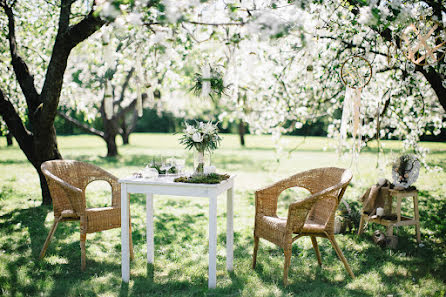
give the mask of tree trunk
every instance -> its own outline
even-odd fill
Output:
[[[131,128],[127,126],[125,116],[124,114],[122,121],[121,122],[121,131],[122,129],[121,135],[123,143],[123,145],[128,145],[129,143],[129,136],[131,132],[130,129]]]
[[[6,99],[1,89],[0,90],[0,114],[5,122],[11,135],[15,138],[19,146],[29,161],[36,170],[39,176],[41,188],[43,204],[51,204],[51,198],[46,180],[42,172],[40,167],[42,163],[48,160],[62,159],[58,149],[55,130],[53,125],[48,131],[40,131],[38,114],[29,118],[32,127],[35,132],[34,134],[27,130],[18,114],[9,100]],[[45,142],[40,137],[45,136]]]
[[[132,112],[131,117],[130,123],[127,123],[126,119],[126,115],[125,113],[122,117],[121,126],[121,136],[123,140],[123,144],[128,146],[129,142],[129,137],[132,132],[133,132],[136,126],[138,117],[138,114],[136,110],[133,110],[133,114]],[[146,94],[142,94],[144,99],[148,96],[144,96]]]
[[[241,146],[245,146],[245,134],[246,130],[245,123],[242,119],[241,121],[240,119],[238,127],[238,131],[240,139],[240,142]]]
[[[44,205],[51,205],[52,201],[52,200],[49,189],[46,179],[41,170],[39,165],[39,168],[36,168],[36,169],[38,173],[40,182],[42,198],[43,198],[42,203]]]
[[[443,86],[443,81],[440,73],[436,72],[434,68],[429,66],[427,70],[421,66],[417,66],[416,69],[417,70],[422,73],[436,94],[441,105],[446,113],[446,87]]]
[[[95,13],[93,3],[91,12],[77,23],[70,25],[71,6],[74,1],[68,0],[61,0],[58,27],[50,61],[47,67],[42,89],[39,95],[34,83],[34,78],[25,61],[19,54],[15,32],[14,5],[16,1],[0,1],[0,6],[7,16],[9,49],[11,61],[15,75],[26,101],[30,131],[24,125],[22,120],[13,105],[0,88],[0,115],[6,123],[8,129],[16,140],[20,148],[37,171],[39,176],[42,192],[43,204],[51,204],[51,198],[46,180],[40,169],[41,164],[48,160],[61,159],[57,143],[54,121],[58,105],[68,58],[72,49],[78,44],[86,39],[101,28],[106,22]]]
[[[108,134],[107,133],[104,139],[106,141],[107,147],[107,157],[114,157],[118,156],[118,149],[116,143],[116,138],[117,134],[112,134],[110,135]]]
[[[112,118],[108,119],[104,108],[104,100],[106,99],[103,99],[100,111],[102,117],[104,130],[104,135],[103,139],[105,140],[107,147],[107,157],[114,157],[118,156],[118,149],[116,143],[116,136],[121,132],[119,128],[119,118],[115,115],[112,116]]]
[[[41,188],[42,198],[43,199],[42,203],[45,205],[51,205],[52,201],[46,179],[41,170],[41,164],[49,160],[54,160],[63,159],[59,151],[57,141],[56,132],[53,124],[48,131],[43,131],[38,126],[35,130],[34,141],[34,152],[35,158],[34,162],[32,162],[36,169],[39,176]]]
[[[123,144],[124,145],[128,145],[129,143],[129,133],[124,133],[120,136],[122,136]]]
[[[11,133],[9,131],[6,135],[7,146],[12,146],[13,144],[13,137]]]

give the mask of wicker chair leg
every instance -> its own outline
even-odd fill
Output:
[[[81,257],[81,269],[83,272],[86,268],[86,234],[81,233],[80,235],[80,239]]]
[[[45,255],[47,249],[52,238],[52,237],[54,234],[59,222],[59,218],[54,218],[53,226],[52,227],[46,239],[39,256],[39,259],[42,259]]]
[[[254,237],[254,247],[253,256],[252,265],[252,269],[255,269],[256,265],[257,254],[259,242],[259,237],[255,236]]]
[[[342,261],[346,269],[353,279],[355,278],[355,276],[352,271],[347,261],[339,247],[333,235],[329,235],[327,236],[341,261]]]
[[[285,258],[284,263],[284,267],[283,280],[284,286],[287,286],[288,284],[288,273],[290,265],[291,255],[291,251],[292,253],[291,247],[284,249],[284,254]]]
[[[129,243],[130,255],[130,259],[133,260],[134,260],[134,253],[133,248],[132,233],[131,222],[129,222]]]
[[[321,267],[322,263],[320,251],[318,247],[318,245],[317,240],[315,236],[311,236],[312,244],[316,254],[318,262],[318,263]]]

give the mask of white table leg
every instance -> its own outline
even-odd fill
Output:
[[[147,193],[146,196],[146,223],[147,227],[146,231],[147,245],[147,262],[150,263],[154,263],[154,235],[153,214],[153,194]]]
[[[124,182],[121,186],[121,253],[122,261],[121,265],[122,273],[122,280],[127,283],[129,282],[130,273],[129,258],[129,208],[127,188]]]
[[[227,192],[227,224],[226,245],[226,264],[227,270],[232,271],[233,269],[233,236],[234,238],[233,229],[233,205],[234,189],[232,186]]]
[[[215,195],[210,197],[209,210],[209,257],[208,288],[216,288],[216,259],[217,237],[217,195]]]

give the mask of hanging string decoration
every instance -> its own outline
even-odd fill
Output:
[[[104,111],[106,119],[110,120],[113,118],[114,112],[113,99],[112,88],[110,80],[112,79],[113,75],[110,73],[114,72],[111,70],[113,66],[114,62],[114,54],[112,46],[112,42],[110,40],[110,33],[107,29],[102,33],[103,56],[105,66],[104,80],[105,78],[104,93],[104,99],[103,103]]]
[[[142,117],[143,113],[143,104],[142,99],[141,84],[143,76],[142,67],[142,62],[141,55],[139,49],[138,49],[136,53],[136,68],[135,66],[136,73],[135,79],[136,87],[136,94],[137,92],[136,106],[135,106],[137,113],[138,117]]]
[[[387,50],[387,58],[386,56],[387,63],[389,67],[393,67],[395,65],[397,54],[397,47],[394,42],[388,42],[387,44],[386,42]]]
[[[431,65],[436,63],[444,57],[446,49],[446,40],[444,40],[444,33],[442,29],[442,25],[436,22],[430,21],[420,22],[418,25],[410,24],[403,32],[401,40],[401,46],[405,55],[412,63],[421,66]]]
[[[202,85],[201,94],[202,98],[207,98],[209,95],[211,91],[211,72],[210,65],[207,63],[202,66]]]
[[[107,79],[105,83],[104,96],[104,110],[106,117],[108,120],[112,119],[114,112],[113,102],[112,89],[110,85],[110,81]]]
[[[340,71],[341,80],[346,87],[346,93],[344,99],[343,111],[341,121],[339,151],[340,151],[347,138],[347,129],[349,124],[352,123],[352,135],[354,142],[353,151],[359,152],[361,146],[360,123],[361,94],[364,87],[370,82],[372,75],[372,67],[369,61],[363,57],[354,55],[344,61],[341,67],[341,73]]]

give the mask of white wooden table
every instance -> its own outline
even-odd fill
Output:
[[[147,259],[148,263],[154,263],[154,235],[153,212],[153,194],[163,195],[201,197],[205,197],[209,198],[209,257],[208,288],[216,288],[216,260],[217,238],[217,197],[223,192],[227,191],[227,219],[226,242],[226,267],[229,271],[233,270],[233,209],[234,187],[234,175],[228,179],[218,184],[197,184],[179,183],[173,182],[174,177],[162,177],[154,179],[146,179],[131,177],[120,179],[121,187],[121,227],[122,271],[122,278],[124,282],[129,282],[130,275],[129,254],[129,198],[131,193],[141,193],[146,194],[147,253]]]

